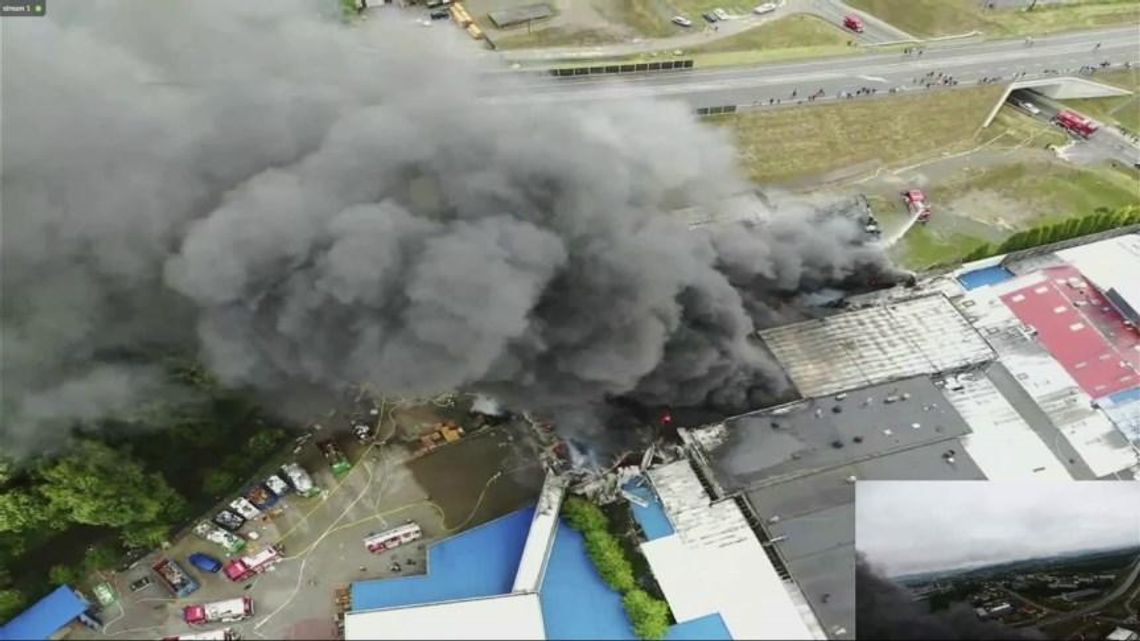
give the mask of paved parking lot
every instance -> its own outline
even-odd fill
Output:
[[[246,639],[334,639],[334,588],[356,580],[397,575],[390,566],[399,560],[402,575],[422,573],[427,543],[517,509],[535,498],[543,480],[529,432],[515,428],[500,427],[483,430],[412,461],[410,451],[402,445],[366,448],[352,443],[344,448],[356,466],[338,481],[310,444],[300,454],[300,460],[324,492],[313,499],[289,494],[282,513],[267,522],[246,524],[240,532],[258,531],[259,539],[248,544],[253,552],[274,541],[284,548],[285,560],[252,581],[234,584],[222,575],[210,575],[190,566],[185,557],[199,551],[223,559],[222,549],[191,534],[162,552],[200,580],[201,588],[187,599],[173,599],[149,569],[159,554],[148,555],[129,571],[107,576],[122,597],[100,614],[105,624],[103,632],[81,630],[72,634],[76,638],[153,639],[192,631],[181,619],[181,609],[186,605],[248,595],[254,598],[255,617],[232,626]],[[368,553],[361,544],[363,536],[412,519],[421,525],[426,536],[420,545],[409,545],[378,556]],[[142,576],[150,576],[155,583],[132,595],[127,585]],[[206,629],[226,627],[219,623]]]

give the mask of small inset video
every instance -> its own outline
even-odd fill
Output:
[[[1108,639],[1126,641],[1138,639],[1140,602],[1140,482],[967,482],[871,482],[860,482],[856,489],[856,637],[862,639]]]

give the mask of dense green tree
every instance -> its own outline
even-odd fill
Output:
[[[20,488],[0,492],[0,532],[23,532],[52,527],[63,523],[53,523],[52,514],[46,501],[29,490]]]
[[[586,550],[602,578],[610,587],[619,592],[625,592],[636,587],[633,568],[619,542],[615,537],[604,530],[590,530],[585,533]]]
[[[54,585],[73,585],[82,581],[84,576],[82,570],[78,568],[66,565],[54,565],[49,569],[48,574],[50,582]]]
[[[87,440],[79,442],[72,451],[42,468],[38,473],[43,482],[38,489],[47,498],[50,507],[74,523],[120,527],[161,522],[176,516],[184,509],[184,501],[165,481],[160,474],[149,473],[136,461],[127,455],[99,442]]]
[[[170,535],[171,527],[163,523],[148,523],[124,528],[121,532],[121,539],[128,548],[143,548],[157,546],[165,542]]]
[[[6,622],[23,610],[28,600],[26,596],[19,590],[11,588],[0,589],[0,623]]]
[[[569,497],[564,501],[562,511],[569,524],[575,529],[583,533],[594,530],[606,530],[608,526],[608,519],[598,506],[588,501],[578,497]]]
[[[633,626],[635,632],[641,639],[652,640],[663,639],[668,632],[669,624],[669,609],[666,603],[652,597],[641,589],[632,589],[623,598],[623,604]]]
[[[203,478],[202,489],[204,493],[212,497],[216,497],[226,493],[238,485],[238,479],[236,475],[226,470],[209,470]]]

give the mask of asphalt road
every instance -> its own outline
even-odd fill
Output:
[[[1087,140],[1074,137],[1076,144],[1066,152],[1066,156],[1073,160],[1084,162],[1096,162],[1104,160],[1114,160],[1130,166],[1140,161],[1140,148],[1111,126],[1102,124],[1100,129]],[[1040,113],[1032,116],[1047,122],[1065,107],[1056,101],[1027,90],[1020,90],[1011,93],[1010,101],[1020,108],[1016,101],[1028,100],[1040,108]]]
[[[637,98],[664,98],[684,101],[694,108],[728,105],[767,107],[770,100],[785,106],[823,88],[824,94],[817,102],[835,101],[840,91],[852,92],[862,87],[874,88],[879,96],[898,86],[903,93],[927,90],[919,80],[930,71],[949,74],[959,81],[959,87],[973,85],[985,75],[1007,81],[1021,71],[1026,79],[1045,77],[1044,70],[1056,70],[1063,74],[1085,65],[1095,65],[1107,60],[1117,67],[1126,61],[1140,63],[1140,36],[1134,26],[1059,35],[1037,39],[1031,46],[1020,40],[967,42],[928,47],[922,56],[889,53],[747,67],[703,69],[619,77],[587,76],[554,80],[534,72],[518,72],[519,84],[489,85],[487,100],[496,103],[533,103],[610,100]],[[1103,46],[1094,51],[1097,42]]]
[[[838,0],[809,0],[806,10],[835,25],[839,26],[849,33],[852,38],[864,43],[874,43],[878,44],[908,40],[917,41],[913,36],[885,22],[870,14],[855,10]],[[858,15],[864,23],[864,30],[860,33],[851,32],[842,26],[844,18],[852,14]]]

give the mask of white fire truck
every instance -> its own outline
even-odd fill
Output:
[[[364,544],[368,551],[374,553],[381,553],[407,543],[420,539],[423,534],[419,525],[413,522],[402,525],[379,533],[371,534],[364,539]]]

